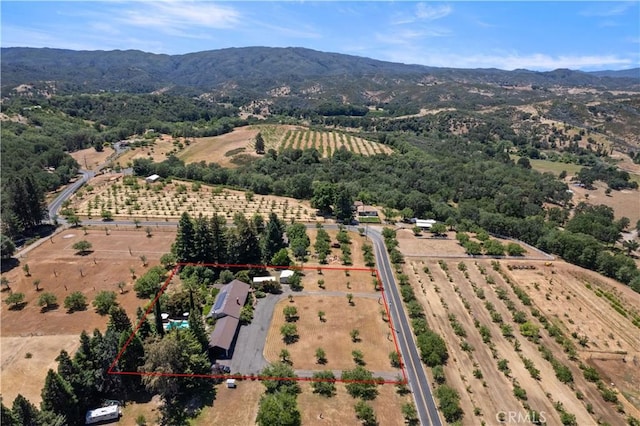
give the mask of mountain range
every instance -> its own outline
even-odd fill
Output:
[[[408,84],[412,86],[451,83],[507,86],[566,87],[588,87],[604,90],[640,89],[640,68],[618,71],[585,72],[562,69],[546,72],[538,72],[520,69],[511,71],[495,69],[464,69],[442,68],[394,63],[341,54],[321,52],[304,48],[280,48],[258,47],[232,48],[177,55],[156,54],[133,50],[121,51],[79,51],[43,48],[1,48],[2,94],[6,96],[19,85],[55,84],[56,93],[119,91],[146,93],[157,91],[197,94],[225,89],[232,90],[240,86],[245,89],[264,93],[286,85],[291,94],[310,92],[313,84],[321,84],[326,91],[357,83],[362,90],[370,91],[383,90]]]

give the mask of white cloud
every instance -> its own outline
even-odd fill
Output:
[[[429,38],[450,36],[451,32],[447,29],[439,28],[432,28],[426,29],[407,29],[385,33],[375,33],[375,39],[383,44],[392,45],[411,45],[422,39]]]
[[[627,1],[618,3],[608,2],[591,5],[580,13],[582,16],[593,17],[608,17],[622,15],[629,9],[634,6],[638,2],[630,1]]]
[[[452,11],[451,6],[447,5],[441,5],[433,6],[423,3],[419,3],[416,7],[416,17],[421,20],[431,21],[443,18],[449,15]]]
[[[440,5],[434,6],[424,3],[418,3],[415,9],[415,13],[411,15],[397,15],[391,20],[392,25],[400,25],[409,24],[421,21],[433,21],[444,18],[453,12],[453,8],[448,5]]]
[[[296,38],[315,39],[321,38],[322,34],[311,28],[307,26],[301,25],[297,27],[285,27],[271,24],[264,22],[255,22],[254,25],[259,26],[275,33],[280,36]]]
[[[173,1],[145,2],[134,3],[135,7],[123,10],[121,15],[116,18],[120,23],[135,26],[150,27],[158,31],[177,34],[186,34],[194,27],[214,29],[222,29],[233,28],[240,20],[240,13],[232,7],[207,2]]]

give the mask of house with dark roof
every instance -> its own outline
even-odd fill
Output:
[[[223,286],[216,298],[213,306],[206,318],[216,318],[215,328],[209,337],[209,346],[210,350],[223,350],[227,357],[238,330],[240,313],[246,301],[251,287],[247,284],[238,280],[234,280]]]

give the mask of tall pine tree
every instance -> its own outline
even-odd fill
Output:
[[[193,262],[195,253],[194,240],[195,233],[193,223],[188,213],[184,212],[180,218],[175,242],[173,248],[174,249],[177,262],[181,263],[188,262]]]
[[[27,426],[40,426],[39,416],[40,414],[38,408],[19,393],[15,399],[14,399],[12,407],[12,411],[15,418],[20,425]],[[1,423],[4,425],[4,422]]]
[[[227,255],[228,243],[226,222],[225,218],[214,214],[210,221],[210,227],[213,257],[212,261],[216,263],[220,263],[224,264],[229,262]]]
[[[78,402],[77,398],[72,389],[71,385],[58,374],[50,368],[46,377],[44,386],[41,393],[42,400],[40,408],[44,411],[50,411],[54,413],[64,415],[70,424],[75,424],[79,418]]]
[[[283,225],[275,213],[271,212],[269,216],[269,221],[266,226],[264,234],[261,241],[262,249],[262,257],[263,263],[268,264],[276,253],[281,249],[286,247],[283,236]]]
[[[228,253],[232,263],[239,264],[260,264],[261,258],[261,252],[258,238],[255,230],[251,223],[247,220],[245,216],[237,212],[234,218],[235,229],[230,230],[229,247]]]
[[[193,243],[194,249],[194,262],[213,263],[213,244],[211,231],[209,226],[209,222],[201,213],[195,221],[194,232],[194,239]]]

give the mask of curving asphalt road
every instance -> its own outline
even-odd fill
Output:
[[[64,224],[67,222],[63,218],[59,217],[58,212],[60,211],[62,204],[82,186],[92,178],[104,167],[115,158],[128,149],[127,147],[123,148],[120,142],[117,142],[113,144],[114,153],[109,156],[106,161],[95,168],[95,171],[79,170],[78,174],[80,174],[81,178],[64,188],[60,193],[48,206],[49,219],[53,222],[55,217],[59,223]]]

